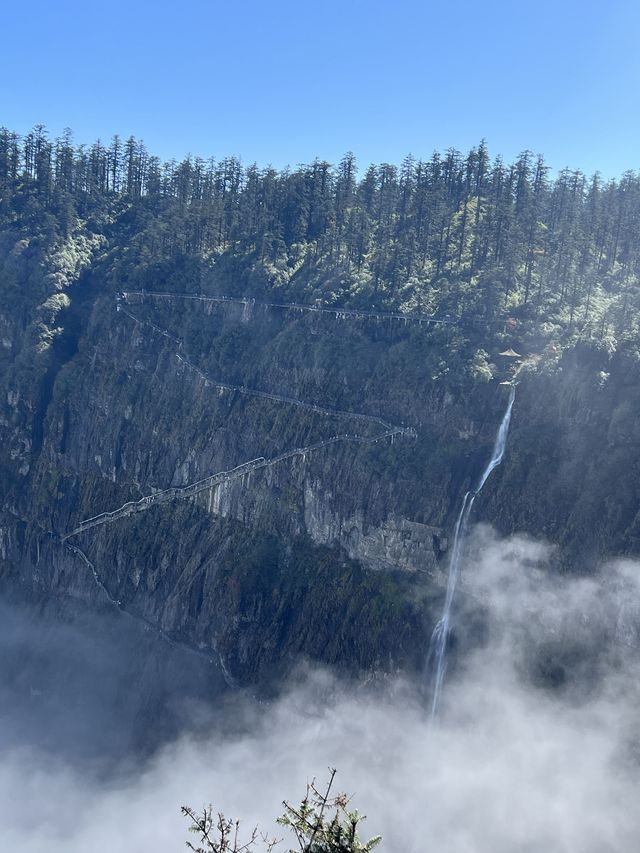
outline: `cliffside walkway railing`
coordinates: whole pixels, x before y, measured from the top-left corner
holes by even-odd
[[[84,520],[76,527],[59,538],[61,542],[94,528],[149,509],[153,506],[175,500],[187,499],[227,482],[241,478],[257,470],[269,467],[296,456],[304,456],[339,442],[369,444],[400,435],[416,438],[416,431],[410,427],[394,425],[377,416],[362,413],[333,409],[295,398],[224,382],[212,378],[193,363],[184,353],[184,342],[164,328],[148,320],[141,319],[123,307],[118,297],[118,310],[139,325],[145,326],[174,343],[179,348],[175,356],[183,364],[198,375],[206,384],[228,391],[296,406],[324,416],[353,419],[379,427],[383,430],[369,437],[353,433],[345,433],[282,453],[270,459],[258,457],[227,471],[222,471],[182,487],[172,487],[154,492],[136,501],[129,501],[113,511],[104,512]],[[223,297],[214,301],[253,302]],[[282,304],[275,307],[298,307]],[[210,298],[191,296],[187,298]],[[166,294],[151,294],[159,297]],[[125,297],[130,294],[120,294]]]
[[[179,648],[204,659],[210,662],[217,660],[220,665],[223,678],[230,687],[237,687],[237,683],[230,674],[221,655],[213,649],[209,652],[204,649],[190,645],[174,638],[156,623],[138,613],[132,612],[126,609],[121,601],[115,598],[101,581],[95,565],[81,548],[68,542],[62,542],[65,548],[80,559],[89,570],[96,584],[102,592],[108,602],[120,613],[131,620],[140,624],[145,628],[151,630],[170,646],[174,648]]]
[[[245,297],[219,296],[211,296],[204,294],[186,294],[143,290],[141,291],[121,291],[117,296],[127,302],[130,297],[161,299],[180,299],[212,303],[237,304],[249,308],[254,306],[275,308],[300,312],[308,312],[333,315],[337,319],[357,319],[398,320],[417,323],[454,325],[459,321],[455,318],[447,317],[436,317],[432,315],[417,313],[388,312],[342,307],[318,306],[299,303],[277,302],[267,302]]]
[[[228,391],[296,406],[324,416],[354,419],[374,424],[386,430],[393,429],[406,429],[390,423],[377,416],[344,410],[338,410],[322,406],[318,404],[283,395],[224,382],[213,378],[203,371],[184,354],[184,342],[161,327],[149,321],[140,318],[123,308],[121,312],[138,324],[149,327],[155,332],[170,340],[177,345],[179,350],[176,354],[176,359],[199,376],[206,384]]]
[[[349,442],[363,444],[371,444],[403,434],[415,436],[415,432],[409,428],[392,428],[373,436],[362,436],[355,434],[342,434],[302,447],[287,451],[269,459],[262,457],[258,457],[227,471],[219,472],[182,487],[173,487],[155,492],[136,501],[129,501],[114,511],[104,512],[82,521],[77,527],[60,537],[60,541],[64,542],[70,538],[91,529],[149,509],[153,506],[175,500],[181,500],[193,497],[199,493],[231,481],[239,479],[257,470],[273,466],[285,460],[298,456],[303,456],[339,442]]]

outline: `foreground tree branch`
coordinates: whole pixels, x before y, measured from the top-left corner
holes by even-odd
[[[359,840],[358,825],[366,818],[355,810],[349,810],[350,797],[343,793],[330,796],[337,770],[329,768],[330,776],[326,788],[322,791],[316,786],[315,779],[307,784],[305,796],[297,807],[283,800],[284,812],[277,820],[277,824],[288,828],[295,836],[300,853],[369,853],[381,842],[381,836],[375,836],[365,842]],[[240,835],[240,821],[228,819],[221,813],[215,813],[210,805],[200,813],[185,805],[180,811],[191,821],[189,831],[199,836],[199,847],[187,841],[187,847],[195,853],[247,853],[257,846],[261,846],[269,853],[279,844],[279,840],[259,833],[257,827],[253,828],[247,840],[242,841]],[[289,853],[298,853],[290,848]]]

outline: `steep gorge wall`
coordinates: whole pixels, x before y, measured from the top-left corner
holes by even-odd
[[[507,396],[497,382],[480,383],[456,370],[456,328],[406,328],[401,324],[334,320],[239,306],[163,305],[146,299],[131,308],[139,322],[117,310],[115,295],[95,286],[89,272],[69,309],[58,312],[63,346],[35,354],[29,315],[2,311],[13,360],[5,377],[2,419],[4,494],[1,537],[3,582],[97,602],[102,593],[84,562],[50,536],[71,530],[79,521],[159,489],[186,484],[259,456],[270,457],[353,429],[374,436],[374,426],[214,387],[175,357],[182,352],[209,377],[339,409],[360,412],[414,428],[417,437],[401,436],[374,444],[339,444],[284,462],[186,501],[170,503],[83,534],[71,540],[92,560],[101,584],[121,607],[193,647],[217,651],[232,682],[251,682],[276,674],[301,655],[351,668],[419,667],[439,605],[449,534],[460,500],[486,461]],[[477,503],[476,518],[489,520],[505,533],[523,531],[558,542],[567,561],[577,566],[606,553],[637,553],[635,518],[638,449],[634,411],[638,366],[626,357],[576,350],[559,365],[523,372],[505,461]]]

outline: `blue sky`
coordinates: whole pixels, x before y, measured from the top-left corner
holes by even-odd
[[[526,148],[543,153],[554,170],[567,166],[612,177],[640,166],[640,4],[639,0],[506,2],[495,0],[451,3],[411,0],[325,0],[321,2],[184,0],[180,2],[32,0],[27,4],[5,3],[2,12],[3,39],[0,54],[0,124],[21,132],[43,122],[53,135],[70,126],[78,143],[134,134],[161,157],[241,155],[243,161],[280,166],[308,162],[316,156],[336,162],[345,151],[354,150],[361,168],[371,162],[399,162],[408,153],[427,158],[435,148],[465,150],[485,137],[492,154],[501,153],[509,160]]]

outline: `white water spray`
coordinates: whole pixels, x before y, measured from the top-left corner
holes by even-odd
[[[435,677],[433,687],[431,713],[432,717],[436,717],[447,666],[446,654],[447,642],[449,634],[452,603],[458,580],[471,511],[476,497],[480,493],[492,471],[500,464],[503,459],[515,396],[515,386],[511,386],[508,404],[497,434],[491,458],[481,477],[476,489],[465,494],[455,527],[453,544],[449,568],[444,608],[442,616],[435,627],[431,639],[428,657],[428,662],[434,661]]]

